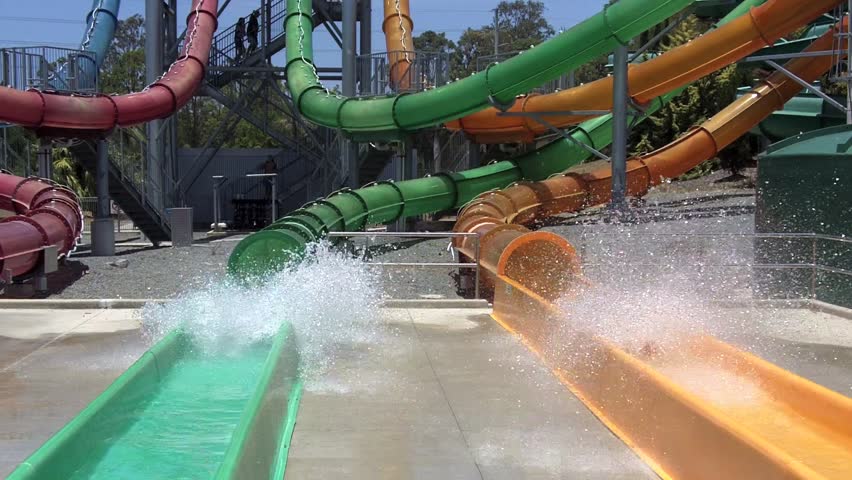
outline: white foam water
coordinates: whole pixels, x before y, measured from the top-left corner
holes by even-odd
[[[305,260],[288,266],[262,283],[250,287],[231,278],[211,282],[204,288],[190,292],[165,305],[147,305],[141,315],[144,333],[154,342],[176,328],[182,328],[202,352],[214,355],[226,355],[239,352],[248,346],[268,339],[275,335],[283,322],[291,323],[299,341],[303,373],[308,377],[333,367],[335,356],[344,346],[362,346],[375,343],[383,332],[379,310],[382,298],[380,278],[360,261],[325,244],[311,246]]]

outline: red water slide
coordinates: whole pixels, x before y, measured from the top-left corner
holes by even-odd
[[[217,27],[217,0],[194,0],[191,11],[187,18],[187,37],[182,54],[161,78],[140,92],[118,96],[72,94],[34,90],[22,91],[0,86],[0,121],[16,124],[32,129],[41,137],[99,137],[117,127],[124,127],[170,116],[179,110],[192,96],[204,78],[213,36]],[[82,214],[75,194],[46,180],[31,178],[26,179],[0,172],[0,209],[14,214],[0,222],[0,274],[19,276],[31,271],[37,266],[43,247],[56,245],[60,256],[68,255],[82,232]]]

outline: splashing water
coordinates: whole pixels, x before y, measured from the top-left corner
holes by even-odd
[[[185,294],[169,304],[145,306],[142,313],[143,332],[154,342],[175,328],[182,328],[190,337],[201,353],[216,356],[237,354],[249,346],[273,337],[283,322],[291,323],[299,341],[303,374],[309,377],[329,369],[334,365],[334,355],[345,345],[374,344],[383,332],[379,312],[381,293],[379,277],[360,261],[333,249],[326,243],[311,247],[305,260],[293,264],[269,278],[262,284],[250,287],[231,279],[212,282],[205,288]]]
[[[650,348],[657,349],[670,347],[690,336],[706,333],[712,333],[721,325],[719,309],[700,297],[693,285],[688,282],[669,277],[652,283],[635,283],[627,279],[613,279],[607,283],[588,286],[577,295],[560,299],[558,305],[566,314],[565,328],[604,338],[629,351],[635,352]]]

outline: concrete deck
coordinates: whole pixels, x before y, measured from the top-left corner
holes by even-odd
[[[518,340],[497,325],[484,309],[386,309],[387,338],[367,351],[354,348],[339,355],[333,371],[309,383],[303,396],[290,451],[286,479],[298,480],[338,478],[365,479],[547,479],[554,478],[615,479],[658,478],[639,458],[596,419]]]
[[[292,480],[337,478],[394,479],[544,479],[548,478],[629,479],[656,478],[653,472],[586,410],[526,348],[489,318],[487,309],[440,309],[390,308],[383,310],[385,335],[376,344],[347,346],[335,356],[335,369],[307,383],[291,447],[287,478]],[[91,401],[144,351],[133,310],[72,310],[0,309],[0,475],[4,476]],[[799,308],[750,313],[731,308],[730,316],[737,324],[754,326],[750,331],[731,340],[780,365],[846,395],[852,395],[852,320]]]
[[[0,476],[4,477],[95,398],[134,361],[145,351],[133,310],[27,310],[1,309],[0,314]]]

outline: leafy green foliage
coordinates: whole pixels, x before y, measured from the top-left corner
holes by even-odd
[[[633,128],[632,137],[633,153],[637,155],[648,153],[664,146],[685,134],[693,127],[704,122],[727,106],[736,99],[738,88],[749,83],[750,72],[739,69],[735,64],[714,74],[701,79],[690,86],[679,96],[643,123]],[[736,171],[749,161],[752,155],[748,139],[743,138],[720,153],[720,158],[724,158],[724,163],[718,158],[709,160],[686,174],[684,178],[692,178],[708,173],[723,164],[732,171]],[[710,27],[709,24],[700,20],[694,16],[689,16],[661,41],[660,52],[666,52],[688,42]]]
[[[544,17],[545,7],[543,2],[535,0],[500,1],[497,7],[497,22],[499,42],[499,52],[514,52],[528,49],[554,35],[555,31],[553,27]],[[459,39],[452,61],[451,78],[462,78],[468,76],[477,70],[477,61],[480,57],[494,55],[494,24],[482,26],[478,29],[468,28]]]

